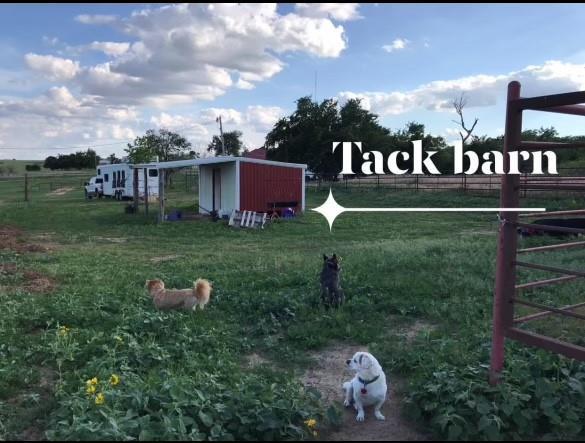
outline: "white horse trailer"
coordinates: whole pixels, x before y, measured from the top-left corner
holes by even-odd
[[[119,164],[101,165],[97,167],[97,173],[96,178],[101,178],[103,184],[102,191],[102,195],[116,198],[118,200],[129,198],[132,199],[134,195],[133,180],[133,164],[121,163]],[[147,176],[148,196],[158,196],[158,170],[154,168],[147,170]],[[138,176],[138,193],[140,197],[144,197],[144,174],[141,169]]]

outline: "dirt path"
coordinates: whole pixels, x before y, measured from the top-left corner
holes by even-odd
[[[336,430],[324,435],[322,439],[332,441],[401,441],[430,440],[430,437],[419,432],[401,416],[401,399],[397,392],[404,383],[404,381],[386,372],[389,388],[387,399],[381,411],[385,417],[386,421],[379,421],[375,419],[372,408],[366,408],[366,417],[364,422],[358,423],[355,419],[356,411],[352,408],[344,408],[342,384],[352,378],[353,374],[346,369],[345,361],[353,356],[356,351],[368,351],[367,347],[338,344],[312,354],[316,364],[306,371],[303,381],[305,385],[315,388],[322,394],[324,403],[329,405],[334,404],[344,410],[341,426]],[[416,322],[407,333],[407,339],[411,340],[419,332],[427,327],[420,322]]]
[[[74,188],[72,187],[63,187],[52,191],[46,194],[48,196],[62,196],[70,192],[74,191]]]

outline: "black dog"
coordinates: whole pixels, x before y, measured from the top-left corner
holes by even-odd
[[[339,260],[335,254],[330,258],[323,254],[324,261],[323,268],[321,272],[320,283],[321,281],[321,301],[327,308],[332,307],[339,307],[344,301],[344,293],[340,286],[340,276],[341,268],[339,265]]]

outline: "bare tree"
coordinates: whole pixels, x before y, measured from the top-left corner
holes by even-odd
[[[463,92],[458,98],[453,100],[452,105],[459,117],[461,121],[454,120],[452,121],[461,127],[465,134],[461,131],[458,132],[460,136],[463,144],[468,140],[478,122],[478,118],[475,119],[470,129],[467,127],[464,120],[463,111],[467,103]]]

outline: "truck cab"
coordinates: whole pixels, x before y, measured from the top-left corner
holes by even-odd
[[[103,178],[99,177],[92,177],[89,182],[86,182],[84,187],[85,197],[88,199],[95,197],[101,198],[103,195]]]

